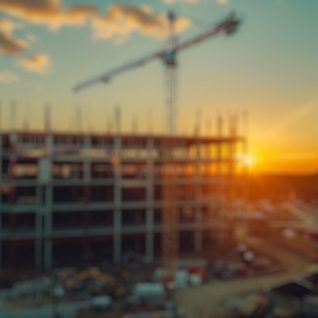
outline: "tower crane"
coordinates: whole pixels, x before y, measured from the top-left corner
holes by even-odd
[[[230,35],[235,33],[240,25],[241,21],[234,12],[230,13],[225,19],[212,28],[202,33],[181,42],[177,41],[174,31],[174,26],[176,19],[176,15],[172,12],[168,12],[169,26],[169,39],[167,48],[154,52],[136,60],[122,65],[107,72],[99,76],[77,84],[74,88],[74,92],[78,92],[89,87],[99,83],[109,83],[117,76],[131,70],[145,65],[156,60],[161,60],[167,68],[168,77],[167,120],[166,124],[167,128],[167,133],[172,134],[176,133],[177,127],[176,128],[177,119],[175,106],[175,88],[176,90],[175,76],[173,73],[177,66],[177,55],[179,52],[196,45],[215,36],[223,34]]]
[[[176,96],[176,82],[177,54],[182,51],[216,36],[224,34],[231,35],[236,32],[241,22],[235,13],[230,13],[227,17],[210,29],[202,33],[178,43],[174,30],[176,15],[172,12],[168,12],[169,30],[168,44],[166,48],[154,52],[136,60],[113,69],[95,78],[80,83],[74,87],[74,93],[99,83],[109,83],[116,77],[121,74],[140,67],[157,60],[161,60],[166,68],[167,84],[167,105],[166,130],[169,136],[175,135],[177,131]],[[162,149],[164,166],[163,173],[163,228],[162,243],[163,271],[166,281],[173,280],[177,258],[178,234],[178,211],[176,203],[177,190],[174,178],[172,149],[175,146],[172,138],[167,138]]]

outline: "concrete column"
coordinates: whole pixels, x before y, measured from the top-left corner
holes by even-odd
[[[232,115],[229,119],[229,135],[232,140],[228,143],[228,172],[227,181],[228,189],[226,197],[227,204],[226,208],[227,212],[227,220],[231,220],[233,216],[233,204],[234,192],[233,181],[234,183],[233,177],[235,172],[236,166],[236,160],[235,156],[236,148],[236,143],[237,141],[235,140],[237,136],[236,131],[236,116]]]
[[[153,138],[147,138],[147,151],[148,155],[147,160],[147,174],[146,197],[146,259],[150,264],[154,259],[154,202],[154,164],[153,157],[154,145]]]
[[[116,107],[115,115],[116,131],[116,135],[114,141],[113,169],[114,169],[114,196],[113,201],[114,205],[113,216],[113,259],[114,263],[118,263],[121,259],[122,243],[122,197],[121,193],[122,189],[122,139],[120,133],[120,120],[121,122],[120,113],[120,109]]]
[[[3,145],[2,135],[1,118],[1,107],[0,109],[0,185],[3,181],[3,175],[2,171],[3,161],[2,163],[3,157],[3,147],[2,149]]]
[[[1,103],[0,105],[0,188],[3,181],[2,165],[3,155],[3,151],[2,146],[3,148],[2,137],[2,129],[1,122],[2,124],[1,109]],[[1,237],[2,229],[2,210],[3,212],[2,203],[2,197],[0,192],[0,270],[2,267],[2,235]]]
[[[35,225],[35,259],[34,261],[36,270],[37,269],[41,269],[42,265],[42,238],[42,222],[43,224],[42,210],[40,209],[36,212]]]
[[[92,158],[84,156],[83,169],[83,177],[85,185],[86,185],[91,182],[91,159]],[[84,149],[91,149],[91,144],[92,146],[91,140],[91,136],[88,136],[88,135],[84,137]]]
[[[201,202],[202,198],[200,186],[201,182],[201,173],[200,169],[201,163],[201,147],[199,142],[199,138],[197,139],[196,150],[196,158],[195,171],[194,190],[194,194],[195,202],[194,206],[195,220],[195,238],[194,236],[195,242],[194,241],[195,248],[195,252],[201,252],[202,250],[202,213]]]
[[[241,172],[243,179],[244,180],[242,185],[243,189],[243,197],[245,201],[245,209],[247,209],[248,203],[250,199],[250,190],[249,173],[249,169],[248,165],[243,162],[242,164],[241,162]],[[248,148],[248,144],[247,135],[245,135],[242,140],[241,143],[241,147],[243,156],[248,156],[249,152]]]
[[[121,178],[121,164],[118,159],[115,159],[114,166],[114,196],[113,227],[114,233],[113,248],[114,262],[119,262],[121,258],[121,252],[122,230],[122,213]]]
[[[45,235],[44,254],[44,265],[45,269],[50,269],[52,265],[52,218],[53,214],[52,207],[52,185],[47,185],[45,188],[45,224],[44,231]]]
[[[83,234],[82,247],[82,256],[85,260],[91,258],[91,247],[90,240],[88,234],[88,230],[90,226],[91,208],[91,196],[92,174],[92,163],[91,156],[85,156],[83,163],[83,173],[85,205],[84,214],[84,218],[82,219],[84,232]],[[84,138],[84,149],[88,150],[92,148],[92,139],[90,135],[86,135]]]
[[[34,261],[36,269],[41,269],[42,265],[42,257],[43,259],[42,250],[42,243],[43,223],[43,190],[42,186],[37,185],[37,192],[36,194],[37,198],[36,202],[39,207],[36,211],[35,220],[35,257]]]
[[[44,206],[43,210],[45,215],[44,234],[45,239],[44,246],[44,265],[45,269],[51,269],[53,260],[52,253],[52,233],[53,227],[52,229],[53,207],[53,189],[52,174],[51,170],[52,166],[53,144],[53,137],[50,133],[46,138],[46,144],[47,154],[45,166],[47,166],[47,170],[45,174],[45,178],[42,180],[44,184],[45,193],[44,194]]]
[[[236,154],[237,133],[236,131],[237,127],[236,120],[236,116],[232,116],[230,119],[230,136],[232,140],[229,144],[229,155],[228,178],[228,191],[226,199],[227,200],[226,209],[226,219],[228,226],[226,241],[226,247],[230,246],[235,243],[234,226],[234,205],[236,193],[234,183],[234,176],[236,172],[236,158],[235,154]]]
[[[18,137],[15,128],[15,104],[13,103],[11,110],[11,130],[9,136],[10,146],[9,163],[10,167],[9,174],[10,180],[13,184],[13,189],[11,194],[10,205],[10,230],[14,232],[10,234],[11,241],[9,245],[9,263],[12,268],[16,268],[16,207],[17,203],[16,198],[16,188],[17,186],[15,180],[14,182],[15,177],[14,173],[13,173],[17,158],[18,141]]]
[[[224,229],[225,221],[224,217],[225,211],[225,207],[224,184],[224,172],[223,168],[224,160],[223,151],[224,143],[222,140],[223,136],[223,117],[218,115],[217,122],[217,137],[219,141],[216,146],[217,147],[216,152],[216,162],[217,166],[216,167],[217,189],[217,197],[220,204],[218,213],[218,222],[219,226],[216,228],[217,236],[217,243],[220,248],[224,245]]]

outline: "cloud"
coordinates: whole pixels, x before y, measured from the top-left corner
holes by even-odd
[[[198,4],[201,0],[179,0],[180,1],[185,2],[183,3],[194,5]],[[163,0],[164,3],[168,5],[170,5],[176,3],[178,0]]]
[[[0,29],[4,32],[9,33],[11,34],[14,30],[19,29],[20,29],[24,26],[20,23],[17,23],[11,20],[6,18],[2,18],[1,20],[0,18]]]
[[[185,0],[186,3],[194,5],[195,4],[197,4],[201,1],[199,0]]]
[[[34,33],[29,32],[28,34],[27,32],[26,39],[29,43],[37,43],[38,41],[38,39]]]
[[[51,64],[51,60],[49,56],[47,54],[41,53],[42,54],[37,54],[32,56],[32,57],[25,59],[19,60],[19,64],[26,70],[37,73],[44,73],[47,71]]]
[[[28,44],[23,40],[15,38],[12,33],[15,29],[21,28],[21,25],[14,22],[8,19],[0,19],[0,55],[14,56],[15,55],[23,51],[28,48]]]
[[[17,75],[9,71],[4,70],[0,70],[0,83],[3,84],[11,84],[18,81],[19,79]]]
[[[62,5],[61,0],[0,0],[0,11],[1,11],[12,16],[20,18],[34,24],[42,24],[47,26],[51,29],[56,30],[65,25],[80,25],[86,22],[88,18],[92,16],[96,11],[95,6],[87,5],[72,5],[69,9],[65,10]]]
[[[127,37],[133,32],[138,32],[148,36],[157,37],[163,37],[167,35],[169,27],[169,24],[165,13],[156,13],[148,6],[133,6],[125,4],[114,4],[109,7],[108,11],[105,15],[93,17],[92,25],[94,32],[94,37],[100,39],[107,39],[117,37]],[[191,24],[190,20],[184,17],[178,17],[175,23],[176,29],[177,32],[181,32],[188,28]]]
[[[125,4],[115,3],[109,6],[108,11],[103,15],[98,15],[96,6],[90,5],[85,5],[75,4],[64,8],[62,0],[0,0],[0,11],[14,17],[19,18],[30,23],[44,25],[53,30],[57,30],[63,26],[70,25],[81,25],[90,19],[93,30],[93,34],[95,38],[106,39],[114,37],[123,39],[128,36],[133,32],[138,32],[148,36],[157,37],[164,37],[168,32],[168,22],[166,17],[166,13],[155,13],[151,7],[145,5],[141,6],[136,6]],[[175,23],[177,32],[181,32],[186,29],[191,25],[191,21],[184,17],[178,17]],[[190,3],[194,3],[200,0],[181,0]],[[5,34],[11,34],[12,29]],[[10,25],[6,27],[9,29]]]
[[[229,2],[229,0],[216,0],[216,2],[220,5],[227,5]]]

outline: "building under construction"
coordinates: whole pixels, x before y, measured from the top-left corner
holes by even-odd
[[[177,212],[178,248],[180,254],[199,253],[205,249],[214,249],[217,230],[230,221],[233,198],[243,191],[242,184],[238,183],[236,176],[245,172],[244,164],[238,155],[246,151],[246,141],[231,124],[226,134],[221,119],[218,119],[218,133],[203,137],[198,135],[169,137],[150,134],[124,134],[119,132],[104,134],[65,133],[45,132],[13,131],[0,133],[0,263],[2,268],[50,268],[54,266],[76,265],[80,262],[108,260],[118,262],[129,252],[137,252],[150,262],[161,255],[162,214],[166,204],[162,194],[165,170],[164,147],[170,145],[170,164],[173,168],[174,197]]]

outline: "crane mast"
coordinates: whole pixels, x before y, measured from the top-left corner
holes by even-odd
[[[173,156],[173,150],[176,146],[175,139],[171,138],[177,133],[177,54],[181,51],[196,45],[208,39],[216,36],[222,34],[230,35],[235,33],[241,22],[237,17],[235,13],[232,13],[217,25],[210,29],[189,39],[178,43],[175,31],[175,25],[176,17],[173,12],[168,12],[169,32],[167,47],[163,49],[109,71],[96,78],[83,82],[74,87],[74,91],[76,92],[98,83],[108,83],[115,77],[130,70],[143,66],[155,60],[160,60],[164,63],[166,76],[166,108],[166,118],[165,123],[167,135],[161,149],[162,156],[163,206],[162,256],[163,264],[163,279],[168,282],[173,280],[176,267],[176,263],[178,251],[178,225],[177,190]]]
[[[177,189],[175,177],[175,173],[173,157],[174,140],[170,137],[176,134],[177,130],[177,95],[177,66],[176,53],[174,49],[177,43],[177,40],[174,28],[176,16],[173,12],[168,12],[169,26],[169,37],[168,41],[167,54],[164,60],[166,76],[167,91],[166,110],[166,127],[168,134],[167,138],[163,144],[162,176],[163,182],[163,198],[162,218],[163,222],[162,235],[162,252],[163,280],[166,284],[174,280],[174,275],[176,267],[176,261],[178,253],[178,219],[179,217],[177,203]]]
[[[167,109],[166,128],[169,135],[174,135],[177,131],[177,108],[177,95],[176,97],[177,89],[176,90],[177,82],[177,62],[175,49],[177,42],[177,40],[174,28],[175,28],[175,23],[176,17],[173,12],[168,12],[169,26],[169,35],[167,53],[166,57],[164,61],[166,69],[167,93]]]

